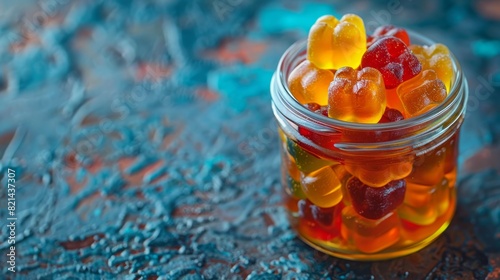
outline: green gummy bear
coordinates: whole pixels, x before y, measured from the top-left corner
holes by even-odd
[[[325,166],[331,165],[333,162],[319,158],[300,147],[297,143],[287,138],[287,149],[290,154],[295,160],[297,166],[299,170],[305,174],[308,174]]]

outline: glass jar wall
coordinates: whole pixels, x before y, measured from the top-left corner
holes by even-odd
[[[295,100],[290,93],[286,81],[289,74],[305,58],[306,41],[301,41],[291,46],[284,54],[271,83],[273,110],[278,123],[281,142],[282,176],[284,203],[289,212],[292,225],[304,241],[315,248],[332,255],[348,259],[361,260],[376,260],[397,257],[417,251],[431,242],[445,230],[453,216],[456,203],[456,185],[459,131],[464,116],[468,93],[467,84],[457,61],[453,56],[455,75],[450,92],[443,103],[422,115],[394,123],[374,124],[364,124],[344,122],[313,113]],[[434,42],[418,34],[410,33],[413,43],[430,45]]]

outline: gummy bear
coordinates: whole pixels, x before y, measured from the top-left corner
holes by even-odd
[[[343,207],[341,203],[335,207],[327,208],[321,208],[313,204],[307,200],[301,200],[298,202],[299,216],[300,217],[299,224],[299,230],[303,235],[326,241],[336,238],[340,234],[341,214]]]
[[[364,184],[356,177],[352,177],[347,183],[347,187],[353,206],[357,213],[366,218],[371,219],[378,219],[386,215],[396,209],[404,200],[406,188],[406,181],[403,179],[389,182],[388,184],[382,187],[373,188]]]
[[[389,183],[390,181],[397,180],[407,177],[411,173],[413,164],[412,160],[406,157],[395,157],[392,163],[378,163],[366,162],[362,160],[354,162],[350,161],[345,163],[345,167],[348,172],[354,176],[355,176],[365,184],[372,187],[382,187]]]
[[[287,149],[289,153],[293,158],[295,162],[298,169],[302,172],[306,174],[319,169],[332,163],[328,160],[322,159],[304,149],[298,144],[289,138],[287,141]]]
[[[397,110],[401,112],[404,112],[404,107],[398,95],[397,94],[397,88],[392,88],[394,89],[386,89],[387,107],[389,107]]]
[[[349,178],[353,176],[352,175],[346,171],[345,166],[339,163],[337,164],[335,164],[331,165],[331,167],[334,172],[342,185],[346,185],[347,182]]]
[[[313,217],[316,222],[325,227],[330,227],[332,224],[334,219],[334,215],[335,205],[334,207],[326,208],[322,208],[312,204],[311,208]]]
[[[438,217],[445,213],[448,209],[450,204],[449,185],[447,179],[442,179],[439,183],[432,187],[419,185],[411,183],[408,183],[407,190],[403,204],[398,209],[398,213],[402,219],[409,221],[414,224],[421,225],[429,225],[435,222]]]
[[[284,183],[287,187],[286,190],[288,195],[293,196],[297,198],[303,199],[306,197],[302,190],[300,182],[301,178],[300,171],[299,171],[293,158],[284,150],[282,153],[282,159],[283,163],[281,173],[282,171]]]
[[[312,213],[314,220],[324,228],[333,231],[337,231],[339,234],[340,229],[341,217],[341,212],[344,206],[342,202],[333,207],[327,208],[322,208],[315,205],[311,206]]]
[[[318,206],[324,208],[329,208],[338,204],[342,199],[341,183],[340,183],[339,179],[334,171],[329,165],[320,169],[309,174],[303,176],[301,181],[303,190],[308,199],[313,203]]]
[[[313,143],[321,147],[326,149],[330,149],[330,150],[334,148],[335,143],[339,142],[341,137],[338,132],[326,131],[328,132],[313,131],[303,127],[299,127],[298,129],[300,134],[309,140]],[[322,153],[324,152],[316,147],[311,146],[307,143],[301,142],[300,145],[303,146],[317,154],[326,157],[329,155]]]
[[[374,129],[365,131],[349,130],[345,130],[342,134],[342,140],[353,143],[370,143],[383,142],[395,140],[399,139],[404,136],[404,132],[399,130],[377,130]],[[386,107],[384,112],[381,118],[378,123],[384,123],[395,122],[399,121],[404,120],[404,117],[400,111],[392,108]]]
[[[406,240],[413,241],[413,242],[422,240],[428,237],[434,233],[435,233],[438,228],[431,226],[422,226],[403,219],[401,219],[401,236]]]
[[[282,193],[281,193],[283,200],[283,206],[291,213],[298,213],[299,209],[298,210],[298,205],[299,199],[291,195],[290,194],[287,189],[288,188],[282,188]],[[284,184],[283,182],[282,180],[282,184]]]
[[[415,158],[412,171],[407,179],[410,182],[418,184],[432,186],[438,183],[443,178],[444,174],[445,163],[446,149],[443,147],[438,147]]]
[[[306,106],[309,110],[318,114],[329,117],[328,116],[328,107],[326,106],[322,106],[317,103],[307,103]]]
[[[289,176],[288,175],[287,180],[288,190],[292,196],[293,196],[300,199],[305,199],[306,197],[302,189],[301,183],[300,182],[295,180]]]
[[[379,219],[375,220],[364,218],[357,213],[352,206],[347,206],[342,211],[341,236],[346,240],[353,243],[356,247],[359,250],[366,253],[374,253],[389,247],[399,241],[400,237],[400,224],[398,216],[394,212],[390,212]]]
[[[333,78],[333,73],[328,70],[319,69],[306,59],[293,70],[288,78],[288,85],[291,92],[295,99],[302,104],[313,102],[325,105],[327,104],[328,96],[328,88]]]
[[[335,146],[333,145],[340,140],[340,133],[335,131],[314,131],[304,127],[300,126],[298,128],[299,133],[313,143],[323,148],[330,150]],[[320,114],[324,116],[328,117],[328,106],[322,106],[316,103],[307,103],[305,106],[311,111],[315,112],[316,114]],[[327,157],[329,155],[324,155],[322,151],[316,147],[307,144],[302,141],[300,145],[304,146],[308,149],[319,155]]]
[[[373,35],[368,37],[367,40],[367,46],[369,47],[377,40],[384,36],[392,36],[401,39],[408,47],[410,44],[410,39],[408,34],[405,29],[397,27],[390,25],[384,25],[386,26],[381,26],[376,29],[373,34]]]
[[[328,99],[328,111],[329,117],[345,121],[364,123],[377,123],[383,115],[386,105],[386,97],[383,79],[379,71],[373,68],[367,67],[360,70],[359,71],[349,67],[344,67],[336,71],[334,79],[329,88]]]
[[[315,24],[311,27],[308,38],[307,51],[307,59],[321,69],[338,69],[345,66],[356,68],[360,65],[362,57],[366,49],[366,36],[364,24],[362,20],[359,16],[352,14],[346,14],[339,20],[333,16],[329,15],[323,16],[318,19]]]
[[[373,67],[380,71],[383,77],[386,89],[391,89],[396,87],[403,82],[412,78],[421,72],[422,66],[417,58],[408,48],[403,41],[395,37],[382,37],[374,42],[367,50],[362,59],[361,67]]]
[[[311,208],[312,204],[308,201],[305,199],[303,199],[298,202],[299,216],[300,217],[310,222],[314,222],[314,217],[313,217]]]
[[[436,72],[437,76],[444,84],[448,93],[450,91],[451,81],[453,77],[453,69],[452,58],[451,60],[449,49],[445,46],[441,44],[436,44],[429,46],[411,45],[409,48],[411,49],[422,65],[423,70],[433,70]]]
[[[286,152],[284,152],[283,159],[285,164],[284,165],[286,168],[285,172],[293,179],[299,182],[301,177],[300,172],[296,164],[294,159]]]
[[[379,122],[380,123],[387,123],[400,121],[405,119],[402,113],[398,110],[387,107],[386,108],[383,115]]]
[[[430,110],[444,101],[447,95],[445,86],[441,80],[439,80],[436,74],[433,70],[425,70],[415,77],[401,84],[397,89],[397,93],[403,105],[405,117],[413,117],[424,113]]]

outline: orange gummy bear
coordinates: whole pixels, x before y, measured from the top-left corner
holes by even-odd
[[[329,88],[328,101],[328,113],[329,117],[345,121],[364,123],[377,123],[381,118],[385,110],[386,104],[386,96],[384,82],[381,73],[374,68],[366,67],[358,71],[350,67],[344,67],[336,71],[334,79]]]
[[[401,84],[397,89],[397,93],[403,105],[405,118],[413,117],[424,113],[430,110],[444,101],[447,95],[446,88],[442,81],[438,79],[435,71],[431,70],[425,70],[413,78]]]
[[[398,110],[398,111],[403,112],[404,112],[404,107],[398,95],[397,94],[397,88],[393,88],[395,89],[386,89],[387,107]]]
[[[442,178],[439,183],[433,186],[417,185],[419,184],[408,183],[403,205],[399,206],[398,213],[401,218],[417,225],[429,225],[435,222],[437,218],[444,214],[448,210],[450,203],[450,191],[448,179]]]
[[[440,182],[444,175],[446,151],[446,148],[440,146],[423,154],[416,157],[413,165],[413,169],[410,175],[408,176],[407,181],[418,184],[431,186],[436,184]]]
[[[332,72],[328,70],[319,69],[309,61],[305,60],[294,69],[288,78],[288,85],[292,95],[302,104],[311,103],[315,103],[326,106],[328,98],[328,90],[329,86],[332,81],[334,76]]]
[[[373,220],[365,218],[358,214],[356,212],[352,206],[347,206],[342,211],[342,217],[341,234],[343,238],[355,245],[358,250],[367,253],[375,253],[389,247],[399,241],[400,237],[400,224],[399,219],[395,212],[391,212],[377,220]]]
[[[360,65],[362,57],[366,50],[366,34],[363,21],[359,16],[352,14],[346,14],[339,20],[333,16],[327,15],[320,17],[312,27],[309,32],[307,48],[307,58],[318,67],[322,69],[338,69],[345,66],[356,68]]]
[[[441,44],[436,44],[429,46],[411,45],[409,48],[411,49],[422,65],[422,70],[433,70],[436,72],[437,76],[444,84],[448,93],[450,91],[451,81],[453,77],[453,67],[452,60],[450,56],[450,51],[445,45]]]
[[[411,173],[413,164],[411,160],[404,158],[394,160],[398,162],[384,164],[378,163],[373,163],[361,161],[357,162],[345,162],[345,169],[351,174],[356,177],[365,184],[371,187],[381,187],[387,184],[392,181],[401,179],[407,177]]]

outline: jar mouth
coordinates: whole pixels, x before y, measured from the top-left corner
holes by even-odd
[[[286,73],[290,73],[296,65],[290,65],[286,58],[294,58],[300,55],[305,55],[304,50],[308,41],[304,39],[295,43],[287,49],[279,61],[276,73],[273,79],[278,79],[277,83],[280,91],[286,94],[280,94],[281,100],[287,108],[300,117],[329,128],[338,129],[343,129],[348,128],[352,130],[365,131],[375,130],[380,131],[398,130],[427,123],[449,112],[450,108],[456,105],[456,103],[461,101],[460,95],[464,86],[464,79],[462,70],[455,56],[450,51],[450,56],[453,64],[454,76],[452,80],[450,92],[448,93],[446,98],[441,104],[422,114],[414,117],[395,122],[371,124],[349,122],[331,118],[313,112],[309,110],[295,99],[290,91],[288,86]],[[410,30],[406,30],[412,40],[416,40],[422,42],[426,45],[431,45],[437,43],[430,39]]]

